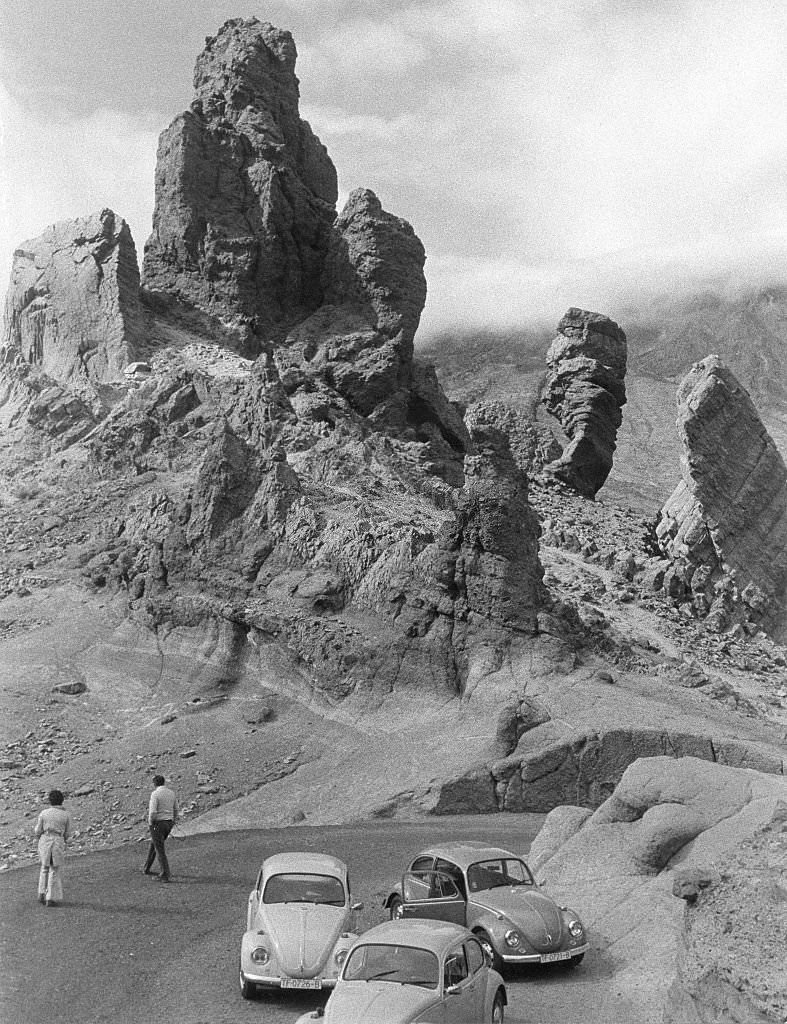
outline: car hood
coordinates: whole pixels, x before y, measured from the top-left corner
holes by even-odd
[[[360,981],[339,983],[328,1001],[324,1019],[327,1024],[404,1024],[411,1021],[433,1006],[439,1006],[439,992],[435,989],[425,989],[418,986],[405,985],[389,982]]]
[[[560,909],[553,899],[536,889],[521,887],[500,887],[472,895],[472,902],[477,905],[506,916],[535,950],[540,952],[559,949],[563,936],[563,921]]]
[[[347,908],[305,903],[263,905],[260,909],[259,920],[270,940],[280,968],[290,976],[304,978],[313,977],[321,971],[346,925]]]

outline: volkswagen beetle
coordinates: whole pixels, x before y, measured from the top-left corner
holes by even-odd
[[[320,989],[333,987],[346,954],[357,937],[352,930],[354,913],[362,909],[362,903],[352,904],[347,868],[342,861],[332,856],[315,853],[283,853],[269,857],[262,863],[255,886],[248,898],[246,930],[242,938],[239,977],[241,993],[245,999],[253,997],[258,989]]]
[[[497,971],[505,964],[549,963],[563,960],[572,966],[580,964],[588,947],[587,935],[579,916],[568,908],[560,906],[537,885],[527,865],[518,856],[505,850],[474,842],[457,842],[432,847],[423,851],[411,862],[400,887],[390,894],[385,903],[392,919],[427,918],[451,921],[467,926],[478,938]]]
[[[325,1007],[299,1017],[297,1024],[312,1024],[316,1019],[328,1024],[411,1024],[415,1022],[502,1024],[507,1003],[506,990],[501,976],[491,968],[480,942],[468,929],[449,923],[426,920],[407,920],[382,923],[364,933],[347,955],[339,980]]]

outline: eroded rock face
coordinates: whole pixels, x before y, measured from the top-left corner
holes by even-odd
[[[541,400],[549,412],[557,418],[569,441],[561,456],[544,468],[544,473],[564,482],[584,496],[593,497],[603,485],[612,467],[617,430],[623,420],[621,410],[626,401],[624,381],[627,355],[626,336],[616,323],[598,313],[571,308],[558,324],[558,333],[547,354],[548,373]]]
[[[2,362],[37,368],[58,384],[83,397],[94,399],[97,385],[122,379],[125,365],[137,358],[144,345],[145,329],[143,310],[139,302],[139,277],[134,242],[126,222],[106,208],[98,215],[55,224],[37,238],[24,243],[15,253],[10,286],[6,301],[2,349]]]
[[[656,532],[661,548],[675,563],[668,580],[677,598],[691,601],[697,613],[707,617],[710,624],[720,630],[739,620],[761,623],[778,632],[784,628],[787,573],[787,471],[783,459],[764,426],[746,390],[715,355],[695,364],[678,390],[678,429],[683,446],[682,480],[662,510]]]
[[[747,1022],[779,1021],[786,994],[779,950],[785,922],[783,847],[778,814],[787,793],[786,779],[685,757],[676,759],[657,757],[638,760],[628,768],[612,794],[591,816],[562,806],[552,811],[535,843],[539,880],[554,897],[568,899],[591,926],[594,945],[621,949],[614,990],[604,994],[600,1016],[607,1019],[709,1022],[725,1019]],[[692,874],[699,884],[685,892],[684,881]],[[638,1007],[647,1006],[647,1018],[640,1017]],[[687,908],[684,897],[694,897]]]
[[[143,273],[146,288],[177,297],[220,319],[235,322],[241,339],[254,352],[253,336],[282,328],[320,306],[323,298],[321,278],[330,240],[337,196],[336,172],[327,152],[298,112],[299,92],[295,71],[296,51],[291,34],[253,18],[228,20],[216,36],[208,39],[194,70],[195,97],[190,110],[180,115],[161,135],[158,149],[153,233],[146,244]]]

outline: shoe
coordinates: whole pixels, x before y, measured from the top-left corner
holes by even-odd
[[[53,900],[46,900],[46,906],[49,907],[54,907],[58,906],[58,905],[57,901]]]
[[[170,876],[160,875],[158,875],[157,878],[158,881],[161,882],[169,883],[171,881]]]
[[[143,868],[142,870],[141,868],[141,873],[144,875],[150,876],[154,874],[150,869]]]
[[[43,894],[39,894],[38,897],[38,901],[43,904],[46,902],[45,895]]]

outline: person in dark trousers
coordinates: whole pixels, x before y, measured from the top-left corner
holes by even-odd
[[[147,875],[154,874],[151,870],[155,858],[158,857],[160,868],[159,881],[170,882],[170,869],[165,849],[165,842],[178,820],[178,803],[174,792],[166,786],[164,777],[158,774],[153,777],[154,788],[150,797],[148,812],[148,819],[151,841],[143,871]]]

